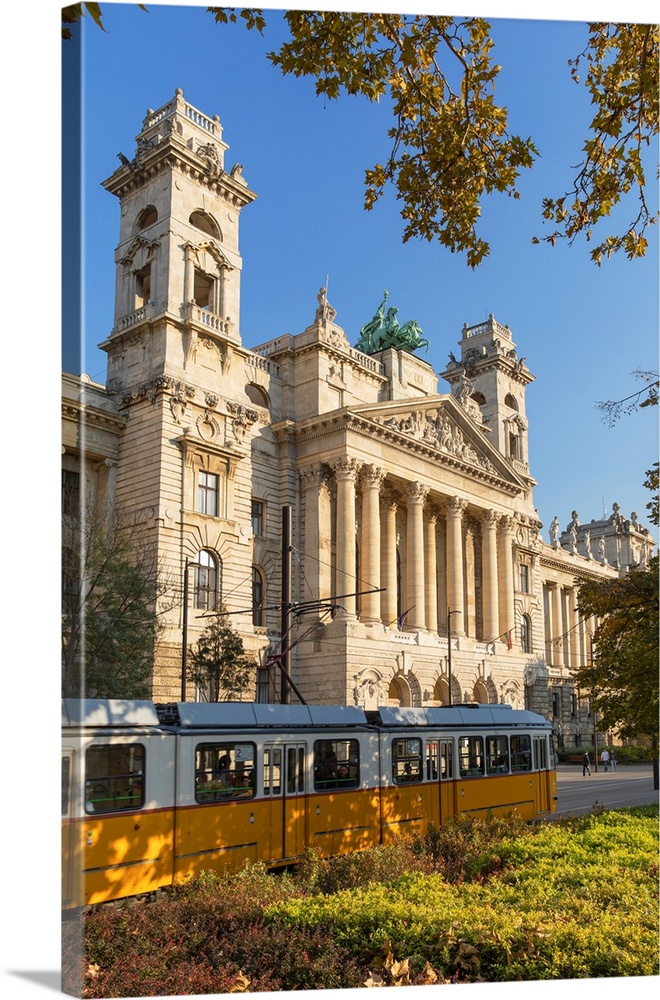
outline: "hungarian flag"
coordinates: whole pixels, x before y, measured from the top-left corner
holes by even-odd
[[[513,630],[509,630],[506,634],[506,638],[508,647],[508,649],[511,649],[513,645]]]

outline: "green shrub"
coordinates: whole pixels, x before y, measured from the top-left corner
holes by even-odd
[[[251,865],[229,878],[205,873],[162,894],[155,902],[98,908],[84,916],[84,994],[88,998],[352,988],[364,985],[564,979],[658,975],[658,806],[591,814],[527,826],[513,820],[460,820],[422,836],[350,856],[325,860],[309,851],[295,873],[270,874],[263,865]],[[64,940],[65,956],[73,955],[77,929],[73,921]],[[66,981],[74,984],[76,971],[72,962]]]

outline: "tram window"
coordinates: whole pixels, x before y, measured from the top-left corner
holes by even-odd
[[[61,789],[61,806],[62,810],[61,815],[66,816],[69,810],[70,780],[71,757],[62,757],[62,764]]]
[[[346,740],[317,740],[314,745],[314,790],[320,790],[357,787],[359,783],[359,744],[356,738]]]
[[[528,771],[532,769],[531,756],[531,738],[527,733],[520,735],[512,735],[510,740],[511,746],[511,767],[512,771]]]
[[[506,735],[486,736],[486,762],[488,774],[507,773],[509,770],[509,756],[508,739]]]
[[[548,765],[547,762],[548,759],[547,754],[547,741],[545,737],[542,737],[535,740],[536,748],[536,760],[535,765],[538,770],[546,770]]]
[[[99,813],[140,808],[144,805],[144,746],[137,744],[125,744],[121,745],[106,745],[89,747],[86,752],[85,765],[85,809],[87,813]]]
[[[195,761],[195,798],[198,803],[239,798],[253,798],[255,793],[255,745],[251,743],[201,743],[196,746]]]
[[[441,742],[441,779],[444,780],[453,778],[453,742]]]
[[[305,758],[305,752],[303,747],[291,746],[287,748],[287,795],[304,792],[305,788],[305,774],[304,770]]]
[[[459,768],[461,777],[472,776],[477,776],[483,774],[484,755],[483,754],[483,737],[479,736],[465,736],[459,738]]]
[[[418,781],[422,781],[422,739],[415,738],[413,739],[396,739],[392,741],[392,775],[394,782],[398,783]]]
[[[282,784],[282,749],[278,747],[264,749],[263,784],[264,795],[280,795]]]
[[[438,743],[434,741],[426,743],[426,776],[427,780],[436,780],[438,776]]]

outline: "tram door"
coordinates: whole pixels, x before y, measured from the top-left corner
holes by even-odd
[[[440,782],[440,825],[444,824],[446,820],[454,816],[456,812],[455,798],[454,765],[453,739],[440,740],[439,778]]]
[[[304,743],[288,743],[284,744],[267,744],[264,748],[264,795],[270,797],[270,860],[293,858],[303,854],[305,847],[305,803],[306,780],[305,770],[306,750]]]
[[[61,820],[62,824],[61,837],[61,858],[62,862],[61,881],[62,906],[67,906],[71,904],[73,897],[73,875],[76,864],[73,839],[74,831],[74,825],[72,821],[72,810],[73,772],[74,752],[72,748],[64,748],[62,752],[61,797]]]
[[[547,745],[547,740],[545,736],[539,737],[535,736],[533,740],[534,758],[534,766],[537,772],[536,778],[537,792],[537,812],[544,812],[549,811],[549,792],[547,770],[548,766]]]

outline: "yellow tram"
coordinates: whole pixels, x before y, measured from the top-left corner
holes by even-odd
[[[542,716],[503,705],[463,705],[441,708],[382,708],[371,713],[354,706],[275,705],[250,703],[181,703],[162,707],[149,702],[68,699],[63,702],[62,793],[62,906],[71,908],[147,893],[205,870],[234,871],[250,860],[275,867],[296,862],[309,847],[327,856],[390,843],[402,832],[421,832],[454,816],[516,813],[528,821],[551,814],[556,807],[556,777],[550,725]]]

